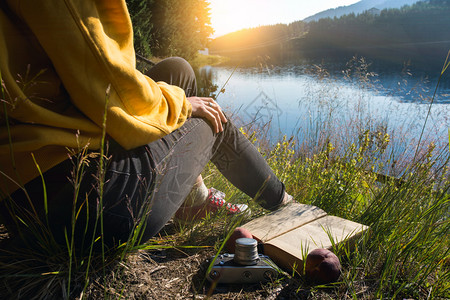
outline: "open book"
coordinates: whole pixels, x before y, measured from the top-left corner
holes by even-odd
[[[337,244],[352,241],[361,235],[369,227],[345,219],[333,216],[328,216],[326,212],[319,208],[314,206],[296,203],[292,203],[282,208],[269,214],[253,220],[241,226],[247,229],[253,234],[254,238],[263,243],[264,254],[269,256],[279,267],[288,270],[296,269],[297,271],[301,272],[303,265],[303,258],[311,251],[317,248],[331,249],[333,244]]]

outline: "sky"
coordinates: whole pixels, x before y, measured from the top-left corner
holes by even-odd
[[[348,5],[358,2],[360,0],[209,0],[211,11],[211,22],[215,32],[213,37],[217,37],[232,32],[242,29],[256,27],[263,25],[270,25],[280,23],[286,24],[303,19],[314,14],[330,8]]]

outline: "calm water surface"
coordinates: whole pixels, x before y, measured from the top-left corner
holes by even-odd
[[[330,72],[310,72],[307,67],[287,65],[282,67],[262,68],[237,68],[225,86],[225,91],[218,96],[218,101],[225,110],[234,114],[233,119],[240,125],[255,123],[259,125],[270,124],[269,136],[273,141],[284,135],[297,137],[299,141],[316,138],[320,135],[331,135],[346,139],[366,129],[375,130],[384,127],[391,136],[406,139],[412,143],[418,139],[430,106],[430,101],[438,79],[428,79],[424,76],[416,76],[409,74],[371,74],[367,76],[344,76],[343,72],[338,70]],[[448,80],[441,84],[431,109],[423,139],[448,143],[448,130],[450,126],[450,87]],[[220,89],[235,69],[231,67],[208,67],[200,69],[201,78],[207,78]]]

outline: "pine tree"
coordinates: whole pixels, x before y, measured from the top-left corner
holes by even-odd
[[[158,56],[181,56],[189,59],[195,56],[198,51],[206,47],[209,37],[213,32],[211,25],[209,3],[205,0],[186,0],[182,1],[170,0],[155,0],[151,6],[152,16],[151,21],[153,25],[152,30],[152,38],[153,42],[151,46],[152,52]]]
[[[152,56],[150,44],[151,42],[151,33],[153,25],[150,21],[152,14],[150,8],[150,6],[153,0],[126,0],[127,5],[133,26],[133,34],[135,51],[143,56],[148,57]]]

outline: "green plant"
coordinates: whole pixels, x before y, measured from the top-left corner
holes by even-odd
[[[106,91],[102,141],[99,153],[90,152],[87,145],[79,145],[78,149],[67,149],[73,166],[70,181],[73,188],[73,196],[71,205],[71,217],[70,226],[64,228],[65,238],[65,243],[60,243],[59,239],[55,238],[49,224],[48,213],[47,184],[36,160],[34,165],[38,170],[42,180],[43,194],[43,212],[38,211],[33,200],[36,195],[28,195],[23,185],[17,183],[26,193],[31,210],[23,209],[8,197],[4,197],[2,192],[2,199],[9,210],[9,214],[19,230],[8,246],[0,250],[1,295],[13,297],[26,297],[31,299],[60,298],[69,299],[80,293],[84,293],[90,282],[99,278],[106,279],[106,274],[112,270],[119,275],[123,270],[123,262],[127,260],[128,256],[140,249],[166,248],[171,246],[151,241],[142,246],[142,236],[146,221],[145,217],[150,209],[149,205],[144,205],[136,218],[135,228],[128,240],[117,246],[105,249],[103,221],[103,203],[102,198],[107,158],[105,141],[106,131],[106,109],[109,97],[109,86]],[[86,167],[98,163],[97,185],[98,191],[98,209],[94,211],[89,210],[89,199],[80,193],[81,186],[86,174]],[[88,228],[89,214],[95,214],[95,221],[94,228]],[[80,223],[86,225],[81,236],[75,233],[75,229]],[[2,105],[7,106],[4,90],[2,81]],[[5,107],[5,119],[8,126],[8,115]],[[105,288],[103,297],[107,298],[107,292]],[[12,159],[14,162],[14,152],[11,148]],[[81,213],[85,210],[86,214]]]
[[[255,130],[240,129],[258,148],[279,178],[285,182],[288,192],[299,202],[320,206],[331,215],[337,215],[369,226],[370,230],[352,245],[335,245],[333,250],[340,258],[343,270],[340,280],[332,285],[309,286],[303,275],[293,272],[266,286],[276,288],[278,283],[290,287],[300,298],[306,290],[310,297],[367,299],[404,298],[447,298],[450,287],[450,220],[450,176],[450,152],[447,144],[429,142],[420,148],[415,158],[405,157],[405,164],[395,166],[402,170],[398,178],[387,176],[380,182],[378,172],[393,164],[390,148],[398,141],[389,134],[389,128],[359,119],[355,131],[348,131],[344,137],[331,125],[336,121],[327,109],[324,116],[317,116],[317,120],[327,120],[322,127],[311,133],[311,145],[300,144],[297,138],[281,137],[278,143],[272,144]],[[151,251],[155,249],[176,248],[182,251],[218,255],[234,229],[246,219],[229,220],[220,215],[209,215],[195,225],[180,225],[166,235],[140,246],[142,230],[145,226],[145,218],[137,218],[135,230],[128,241],[113,249],[95,252],[91,246],[102,239],[86,240],[87,252],[83,255],[75,251],[69,228],[66,245],[57,245],[53,243],[45,221],[36,224],[33,238],[40,246],[34,249],[22,248],[18,251],[0,251],[0,267],[3,293],[39,298],[82,297],[95,282],[100,282],[98,289],[104,298],[127,298],[127,286],[123,282],[128,258],[138,251]],[[202,175],[206,183],[226,193],[228,202],[247,202],[253,212],[251,218],[255,218],[267,212],[230,184],[212,164],[208,164]],[[72,153],[74,165],[72,181],[75,191],[84,177],[84,168],[100,159],[107,159],[106,151],[89,155],[83,145]],[[17,221],[31,224],[35,220],[31,216]],[[74,209],[72,222],[78,222],[79,213]],[[74,194],[74,200],[83,205],[84,199]],[[337,107],[327,106],[326,100],[322,106],[331,110]],[[115,293],[108,290],[112,286],[117,287]],[[332,93],[327,96],[321,99],[333,99]],[[150,208],[142,207],[142,215]],[[101,213],[97,221],[101,229]],[[200,288],[193,293],[202,293]],[[333,140],[334,135],[342,139]]]

